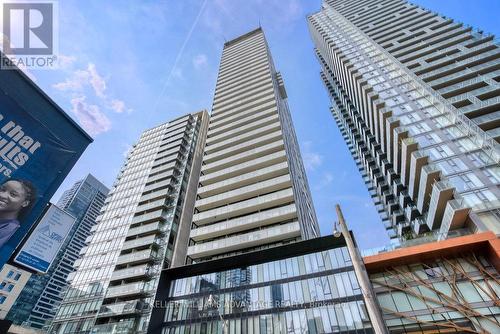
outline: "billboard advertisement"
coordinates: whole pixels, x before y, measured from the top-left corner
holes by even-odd
[[[41,273],[46,273],[54,260],[76,219],[72,216],[56,206],[51,204],[26,241],[21,248],[14,260],[17,263]]]
[[[92,139],[71,120],[60,108],[20,71],[8,70],[0,70],[0,267],[10,259],[13,253],[30,231],[52,196]]]

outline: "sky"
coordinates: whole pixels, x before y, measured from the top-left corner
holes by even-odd
[[[259,26],[263,27],[277,69],[282,73],[288,95],[290,107],[322,234],[332,234],[332,224],[336,219],[334,204],[339,203],[342,207],[348,226],[353,230],[360,248],[365,249],[387,245],[389,240],[363,181],[329,111],[329,100],[319,76],[319,66],[315,57],[306,22],[306,15],[319,10],[321,1],[317,0],[203,0],[139,1],[65,0],[59,2],[59,52],[60,70],[31,70],[30,77],[94,138],[94,142],[88,147],[53,198],[53,202],[76,181],[91,173],[108,186],[112,185],[128,150],[138,139],[143,131],[187,113],[205,109],[210,111],[223,43]],[[500,0],[419,0],[412,2],[491,33],[499,34],[496,14],[500,11]]]

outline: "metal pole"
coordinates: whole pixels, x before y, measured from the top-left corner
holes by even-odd
[[[375,333],[378,334],[388,334],[388,331],[383,320],[382,315],[378,306],[375,295],[371,287],[371,284],[362,259],[352,239],[344,219],[340,206],[337,203],[336,210],[339,221],[340,228],[346,242],[347,248],[353,264],[354,269],[356,274],[371,322]]]

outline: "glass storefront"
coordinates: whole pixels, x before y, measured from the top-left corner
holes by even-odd
[[[372,333],[370,321],[367,314],[360,289],[346,247],[337,247],[288,257],[256,264],[242,265],[222,270],[212,271],[171,280],[168,289],[168,300],[156,301],[155,307],[164,309],[163,333],[330,333],[335,332]],[[304,243],[312,243],[314,239],[295,244],[300,254],[299,250]],[[280,247],[262,252],[280,252]]]

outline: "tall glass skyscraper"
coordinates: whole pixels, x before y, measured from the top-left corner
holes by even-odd
[[[42,328],[50,324],[62,299],[62,294],[67,285],[66,279],[70,273],[74,271],[74,263],[78,259],[80,250],[85,246],[86,239],[90,236],[91,230],[102,207],[109,189],[93,176],[89,174],[84,179],[77,182],[68,190],[64,192],[57,206],[74,217],[75,221],[66,239],[47,273],[43,274],[33,274],[28,281],[8,314],[6,318],[16,324],[37,328]]]
[[[281,74],[275,70],[271,55],[262,29],[258,28],[224,44],[215,93],[196,201],[189,246],[187,251],[188,263],[204,261],[319,236],[319,229],[309,188],[287,102],[287,97]]]
[[[151,308],[151,300],[156,291],[160,272],[178,259],[184,259],[189,232],[209,116],[206,110],[183,116],[144,132],[138,142],[129,153],[118,177],[106,200],[100,216],[86,247],[80,252],[81,257],[75,264],[78,270],[69,277],[70,286],[58,311],[50,331],[54,333],[141,333],[147,329]]]
[[[429,232],[433,238],[443,239],[453,234],[490,230],[500,234],[500,153],[498,143],[500,132],[500,71],[498,67],[500,50],[493,37],[403,0],[324,0],[320,11],[307,17],[317,56],[322,68],[321,75],[331,97],[331,111],[376,203],[391,237],[407,240]]]

